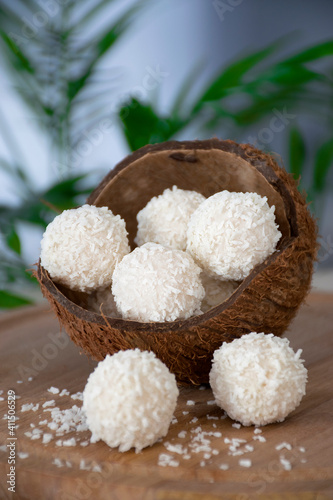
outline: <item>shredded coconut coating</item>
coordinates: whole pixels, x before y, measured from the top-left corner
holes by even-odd
[[[130,252],[125,224],[119,215],[115,215],[106,207],[98,207],[91,205],[84,205],[76,209],[66,210],[56,217],[47,227],[41,243],[41,264],[49,273],[53,280],[72,289],[85,292],[104,287],[111,284],[112,276],[116,263]]]
[[[174,321],[180,319],[186,319],[195,314],[199,313],[201,302],[204,296],[204,289],[201,283],[200,274],[201,270],[194,262],[191,256],[183,251],[167,248],[155,243],[146,243],[126,256],[116,266],[113,277],[112,291],[114,295],[117,308],[125,319],[135,320],[141,322],[155,322]]]
[[[238,281],[244,279],[256,265],[261,263],[274,252],[281,235],[275,222],[275,206],[269,207],[266,197],[262,197],[256,193],[242,193],[230,192],[225,190],[212,196],[202,203],[193,214],[189,223],[187,235],[187,250],[201,267],[209,274],[223,280],[234,280]]]
[[[87,303],[87,308],[93,312],[100,314],[102,313],[107,316],[115,318],[120,318],[121,316],[117,309],[113,294],[109,285],[107,288],[100,289],[95,292],[93,292],[88,296]]]
[[[112,448],[119,447],[119,451],[124,452],[132,448],[139,452],[144,448],[152,445],[160,438],[166,436],[175,409],[179,393],[175,377],[161,361],[157,359],[154,353],[136,349],[134,350],[120,351],[112,356],[107,355],[105,359],[99,363],[94,372],[89,377],[83,395],[83,409],[86,414],[88,426],[92,433],[92,443],[102,439]]]
[[[140,246],[148,242],[153,242],[181,250],[186,250],[187,230],[188,222],[193,213],[206,198],[202,195],[194,191],[178,189],[176,185],[171,189],[167,189],[160,195],[151,199],[148,203],[137,215],[138,227],[138,231],[135,239],[135,243]]]
[[[228,299],[232,294],[236,290],[240,283],[236,281],[222,281],[218,279],[214,278],[210,276],[206,273],[202,271],[201,277],[202,283],[204,287],[205,291],[205,295],[201,305],[201,310],[205,312]]]
[[[226,411],[231,418],[240,422],[245,426],[254,425],[260,426],[275,422],[281,422],[299,405],[304,394],[307,380],[307,371],[300,357],[302,350],[294,352],[287,339],[282,339],[270,334],[252,332],[229,343],[223,343],[221,347],[215,351],[210,376],[210,383],[216,400],[219,406]]]

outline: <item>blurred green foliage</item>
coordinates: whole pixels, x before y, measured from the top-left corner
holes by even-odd
[[[31,34],[28,44],[22,37],[22,17],[30,18],[40,9],[38,0],[17,0],[15,6],[7,1],[0,0],[0,23],[1,49],[18,93],[28,106],[49,138],[56,164],[61,167],[61,178],[42,192],[38,192],[32,184],[15,136],[0,116],[0,132],[13,152],[11,162],[0,157],[0,168],[14,180],[20,195],[20,203],[14,207],[0,204],[0,308],[16,307],[32,301],[17,291],[37,284],[26,268],[32,266],[22,256],[18,224],[22,222],[44,228],[58,212],[79,205],[94,186],[90,177],[77,171],[73,175],[72,154],[82,137],[82,132],[104,117],[117,81],[112,73],[100,78],[99,62],[132,26],[146,2],[139,1],[110,21],[106,30],[92,29],[97,15],[107,17],[114,0],[104,0],[57,3],[57,13],[49,17],[47,23]],[[333,162],[333,89],[332,72],[333,40],[322,43],[287,57],[280,57],[289,41],[288,37],[260,50],[241,57],[222,68],[212,79],[205,82],[197,96],[193,95],[193,87],[203,68],[197,64],[190,71],[167,113],[161,113],[156,104],[132,97],[126,102],[118,103],[118,124],[126,139],[130,150],[135,150],[148,143],[155,143],[172,139],[183,139],[189,129],[198,137],[209,137],[215,135],[240,141],[248,134],[257,146],[269,148],[270,141],[261,140],[261,131],[267,130],[267,123],[276,113],[280,118],[283,135],[288,145],[289,157],[287,166],[297,179],[301,176],[300,189],[306,188],[312,200],[316,199],[325,188],[327,176]],[[308,115],[326,131],[312,150],[308,152],[307,141],[299,118]],[[295,118],[288,126],[281,119],[285,113],[294,114]],[[93,36],[82,38],[82,33],[91,31]],[[261,126],[253,139],[251,133]]]

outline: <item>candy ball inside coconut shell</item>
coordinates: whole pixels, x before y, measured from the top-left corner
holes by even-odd
[[[86,298],[83,293],[71,291],[53,282],[45,269],[39,264],[37,274],[43,293],[52,306],[61,323],[73,341],[87,354],[97,360],[121,350],[136,348],[153,351],[169,368],[180,383],[208,383],[213,353],[225,341],[229,342],[253,331],[272,333],[279,336],[285,331],[309,290],[317,247],[316,238],[318,229],[294,180],[284,169],[280,168],[273,157],[258,150],[247,144],[212,139],[200,141],[169,142],[145,146],[127,157],[112,170],[89,197],[87,202],[100,207],[106,206],[125,220],[130,242],[133,249],[137,228],[136,214],[154,197],[175,185],[181,189],[197,191],[207,198],[220,191],[254,192],[267,197],[269,206],[275,205],[276,220],[282,235],[275,252],[261,264],[256,266],[228,299],[202,314],[183,320],[172,322],[143,323],[110,317],[90,311],[85,308]]]

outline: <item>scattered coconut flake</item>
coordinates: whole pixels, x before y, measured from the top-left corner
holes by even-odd
[[[247,467],[247,468],[252,466],[252,461],[249,459],[240,459],[239,461],[239,465],[243,467]]]
[[[159,456],[158,461],[158,465],[161,466],[166,467],[164,466],[178,467],[179,465],[179,461],[174,459],[175,458],[171,455],[165,453],[161,453]]]
[[[253,440],[256,440],[260,442],[266,442],[266,438],[265,437],[260,435],[257,435],[253,437]]]
[[[55,387],[51,386],[53,387],[50,387],[47,391],[53,394],[57,394],[59,393],[59,389]]]
[[[7,449],[6,445],[0,445],[0,451],[5,452],[7,451]]]
[[[214,399],[215,400],[211,400],[207,401],[207,405],[215,405],[216,404],[216,400]]]
[[[59,458],[55,458],[52,463],[53,464],[57,466],[58,467],[63,467],[64,465],[62,461]]]
[[[61,396],[61,397],[66,395],[70,395],[70,393],[67,389],[63,389],[60,393],[59,396]]]
[[[84,446],[82,447],[88,446],[89,442],[90,441],[82,441],[81,443],[80,441],[80,446]]]
[[[171,420],[171,424],[175,424],[178,423],[178,420],[174,415]]]
[[[33,380],[33,377],[31,376],[27,378],[29,379],[28,380],[29,382]]]
[[[21,459],[25,459],[29,457],[29,453],[25,452],[18,452],[18,457]]]
[[[80,464],[79,466],[80,470],[85,470],[89,471],[91,469],[90,466],[89,466],[86,464],[84,459],[81,459]]]
[[[41,420],[39,423],[39,425],[45,425],[49,422],[48,421],[46,418],[45,420]]]
[[[282,455],[280,458],[280,462],[284,469],[288,471],[290,471],[292,468],[291,462],[288,460]]]
[[[23,382],[22,380],[19,380],[15,383],[20,384],[24,383]]]
[[[195,401],[191,400],[187,400],[187,403],[185,403],[189,406],[191,406],[195,405]]]
[[[4,398],[2,397],[0,397],[0,401],[4,401]]]
[[[49,400],[51,401],[47,401],[43,403],[42,407],[44,408],[52,406],[55,406],[55,400]]]
[[[47,444],[52,440],[53,436],[51,433],[45,433],[44,435],[43,433],[43,438],[42,442],[43,444]]]
[[[82,409],[75,405],[73,407],[63,410],[58,409],[60,408],[53,408],[51,413],[52,421],[47,426],[52,430],[56,430],[57,434],[62,433],[67,433],[73,431],[79,432],[88,430],[85,414],[84,414]]]
[[[206,417],[208,420],[219,420],[219,417],[218,416],[214,416],[207,414]]]
[[[71,395],[71,399],[76,400],[84,401],[83,400],[83,394],[82,392],[78,392],[76,393]]]
[[[178,437],[181,438],[185,438],[187,433],[184,429],[183,431],[179,432]]]
[[[181,413],[185,416],[189,414],[189,412],[188,411],[184,411]]]
[[[290,451],[292,448],[292,447],[289,443],[285,442],[282,442],[276,446],[275,449],[279,451],[283,449],[286,449]]]
[[[70,461],[66,460],[66,462],[65,462],[67,467],[70,468],[72,467],[72,463]]]
[[[32,407],[32,411],[36,412],[39,408],[39,403],[37,403]]]
[[[233,428],[240,429],[241,428],[241,424],[237,423],[233,423],[232,426]]]
[[[56,441],[55,444],[55,445],[60,447],[61,445],[62,447],[63,441],[60,439]]]
[[[254,447],[252,445],[248,444],[245,445],[245,450],[249,452],[253,452],[254,451]]]
[[[197,417],[193,417],[190,422],[192,424],[197,423],[198,422],[198,418]]]
[[[34,405],[33,403],[29,403],[27,404],[23,404],[21,407],[21,412],[25,412],[31,410],[32,410],[32,409]]]
[[[52,412],[54,410],[59,410],[59,407],[54,407],[56,408],[48,407],[50,408],[46,408],[42,411],[47,412]]]
[[[41,435],[39,434],[32,434],[31,438],[29,439],[34,440],[40,439]]]
[[[206,386],[202,385],[199,387],[199,390],[206,390]]]
[[[165,442],[164,445],[166,448],[170,453],[174,453],[182,455],[187,453],[187,448],[184,448],[183,445],[179,444],[173,444],[169,442]]]
[[[303,453],[307,450],[303,447],[300,447],[298,448],[301,453]]]
[[[256,427],[254,430],[254,434],[258,434],[262,433],[262,430],[260,428]]]
[[[229,465],[224,463],[219,466],[220,469],[225,471],[229,469]]]

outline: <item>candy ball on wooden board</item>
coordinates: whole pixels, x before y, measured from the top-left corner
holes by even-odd
[[[174,185],[173,188],[164,190],[162,194],[151,199],[148,203],[137,215],[138,225],[138,229],[135,241],[138,246],[148,242],[153,242],[181,250],[185,250],[187,238],[186,234],[189,220],[192,214],[205,199],[199,192],[179,189]]]
[[[255,266],[262,263],[267,257],[273,253],[279,240],[282,236],[275,222],[274,206],[268,207],[267,198],[254,193],[239,193],[225,190],[210,197],[201,204],[191,217],[188,227],[187,238],[187,250],[201,267],[209,274],[222,280],[243,280]]]
[[[265,153],[247,144],[238,144],[233,141],[214,139],[199,141],[173,141],[146,146],[126,157],[108,173],[88,199],[88,203],[101,207],[106,206],[125,220],[130,243],[134,249],[134,239],[137,233],[137,214],[151,199],[174,185],[181,189],[197,191],[207,198],[223,190],[234,192],[256,192],[262,197],[266,196],[270,207],[274,205],[276,222],[282,235],[274,252],[260,264],[255,267],[228,299],[203,314],[172,322],[140,322],[103,316],[89,311],[78,305],[78,292],[69,293],[56,283],[42,265],[38,265],[37,274],[42,290],[66,331],[83,352],[98,360],[121,349],[130,349],[138,347],[143,350],[151,350],[167,365],[180,383],[208,383],[213,352],[225,341],[230,341],[254,330],[281,335],[287,328],[310,289],[314,261],[317,253],[317,229],[315,221],[308,208],[304,195],[298,191],[296,181],[278,164],[274,155]]]
[[[153,444],[160,438],[166,436],[175,409],[179,392],[176,382],[175,377],[161,361],[155,357],[154,353],[137,349],[133,350],[121,351],[112,356],[108,356],[98,364],[94,371],[89,377],[83,393],[83,409],[86,415],[88,427],[92,433],[92,443],[102,439],[111,447],[115,448],[119,447],[119,451],[124,452],[134,447],[137,453],[144,448]]]
[[[146,243],[126,256],[117,264],[113,276],[112,290],[117,307],[124,318],[144,322],[155,322],[174,321],[178,319],[185,319],[200,311],[201,301],[204,295],[204,291],[200,278],[201,269],[196,265],[190,255],[180,250],[171,249],[155,243]]]
[[[281,422],[298,406],[305,393],[307,378],[307,371],[300,357],[302,351],[300,348],[296,354],[289,345],[289,341],[270,334],[252,332],[229,343],[224,343],[214,354],[210,378],[210,383],[216,400],[219,406],[228,413],[229,417],[240,422],[245,426],[254,425],[260,426],[275,422]]]
[[[117,261],[122,259],[130,250],[124,221],[119,215],[115,215],[106,207],[98,207],[91,205],[84,205],[76,209],[66,210],[59,215],[47,226],[42,239],[40,260],[43,267],[48,271],[50,276],[55,282],[66,286],[72,290],[88,292],[111,284],[112,276]]]

